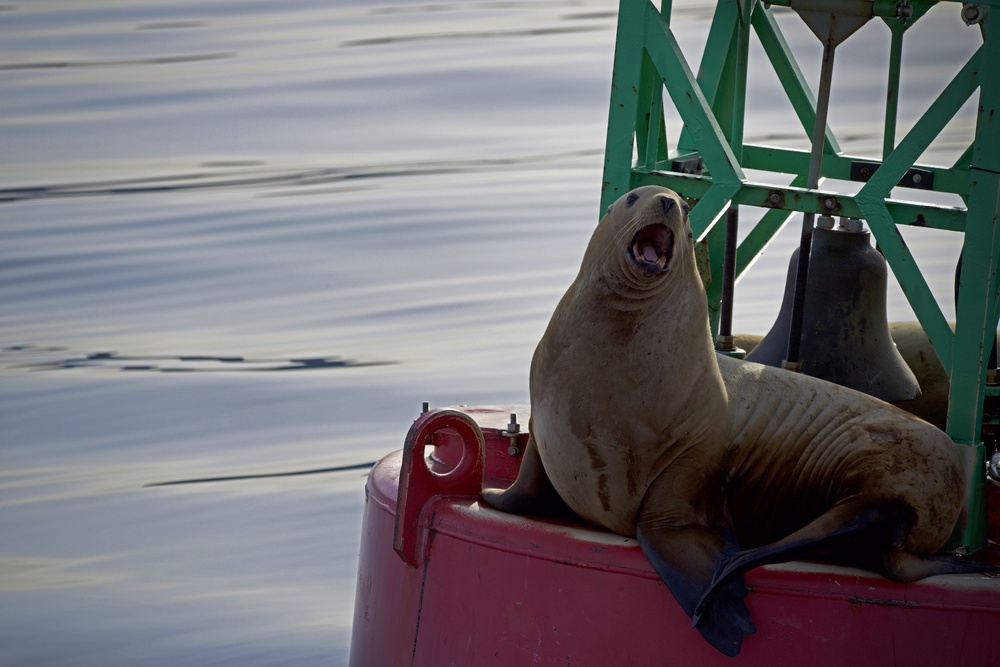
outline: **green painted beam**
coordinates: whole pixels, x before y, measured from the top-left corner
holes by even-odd
[[[658,75],[648,56],[644,52],[640,72],[640,84],[637,92],[635,130],[637,159],[635,165],[636,169],[654,169],[667,161],[667,153],[663,97]]]
[[[638,107],[638,84],[641,79],[642,59],[642,45],[644,41],[646,8],[643,3],[632,0],[620,0],[607,132],[600,214],[631,187],[631,170],[635,133],[635,123]]]
[[[778,173],[797,174],[806,174],[808,169],[809,151],[748,144],[744,146],[743,164],[744,168]],[[969,186],[968,165],[971,159],[971,150],[963,165],[960,161],[953,168],[923,164],[913,164],[913,168],[928,172],[933,181],[933,191],[957,194],[963,196],[967,195]],[[823,177],[848,181],[852,180],[851,168],[853,163],[862,163],[880,166],[882,161],[870,157],[839,154],[841,155],[825,155],[821,173]]]
[[[822,215],[831,214],[836,216],[863,217],[863,211],[852,196],[839,191],[820,188],[812,190],[798,186],[795,182],[804,182],[804,176],[787,186],[779,186],[751,181],[743,183],[731,196],[734,203],[764,208]],[[964,209],[927,203],[886,200],[885,205],[893,224],[923,227],[956,232],[963,232],[965,228],[966,213]],[[673,189],[683,196],[696,200],[702,198],[713,184],[710,178],[662,171],[642,172],[633,173],[634,186],[656,184]],[[831,211],[824,203],[829,199],[836,199],[836,207]],[[770,198],[778,194],[779,204],[773,204]]]
[[[996,332],[1000,288],[1000,150],[1000,80],[995,74],[985,74],[988,65],[1000,62],[1000,21],[995,13],[983,25],[984,44],[980,52],[979,100],[975,140],[970,164],[971,180],[968,200],[968,218],[956,310],[955,340],[952,351],[950,388],[947,430],[952,439],[961,444],[966,464],[968,487],[967,505],[970,518],[961,535],[961,543],[973,551],[986,545],[985,521],[978,521],[977,517],[985,517],[985,481],[982,473],[985,461],[985,448],[981,439],[986,360]]]

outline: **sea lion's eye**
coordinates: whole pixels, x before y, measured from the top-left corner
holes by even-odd
[[[689,214],[690,210],[690,206],[687,202],[682,200],[681,203],[681,207],[685,215]]]
[[[626,200],[626,207],[630,207],[639,199],[639,195],[635,193],[630,193]]]

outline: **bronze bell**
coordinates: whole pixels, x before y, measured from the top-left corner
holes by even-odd
[[[806,289],[800,355],[803,373],[864,392],[886,401],[910,400],[920,395],[919,383],[899,353],[890,335],[886,312],[887,269],[885,259],[870,243],[870,234],[859,221],[852,220],[850,225],[832,228],[832,218],[826,218],[827,225],[816,227],[813,231]],[[760,343],[746,358],[750,361],[780,367],[786,354],[799,250],[795,249],[790,260],[784,296],[776,322]]]

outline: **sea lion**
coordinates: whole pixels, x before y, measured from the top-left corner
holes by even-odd
[[[723,654],[737,655],[745,635],[755,632],[745,601],[744,572],[760,564],[833,554],[903,582],[934,574],[989,569],[983,565],[937,555],[958,520],[965,492],[960,454],[947,435],[927,423],[867,395],[795,373],[718,356],[713,349],[703,285],[696,267],[686,201],[666,188],[647,186],[628,192],[610,207],[593,234],[577,277],[559,303],[533,357],[529,376],[532,413],[521,473],[508,490],[484,490],[484,500],[498,509],[523,514],[575,514],[625,536],[634,536],[650,562],[702,635]]]

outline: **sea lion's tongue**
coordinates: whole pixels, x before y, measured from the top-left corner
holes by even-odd
[[[641,265],[652,265],[659,269],[664,269],[669,258],[672,235],[669,229],[661,224],[653,224],[640,229],[633,239],[631,250],[634,259]]]

